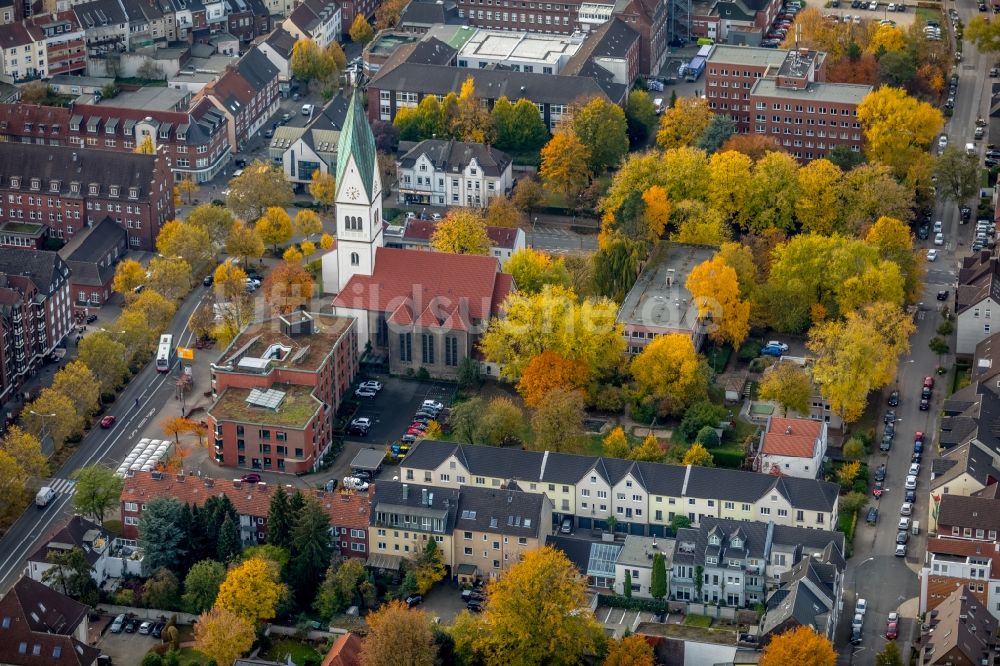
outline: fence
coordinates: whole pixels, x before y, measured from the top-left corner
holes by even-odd
[[[178,624],[193,624],[199,615],[172,611],[105,604],[100,604],[96,610],[101,613],[106,613],[113,616],[121,614],[131,614],[139,618],[146,620],[157,620],[162,617],[168,619],[172,616],[176,616]]]

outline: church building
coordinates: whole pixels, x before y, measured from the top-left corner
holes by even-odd
[[[336,294],[333,300],[333,314],[357,318],[359,354],[370,342],[373,353],[387,358],[392,374],[425,368],[433,377],[456,377],[460,363],[467,357],[477,357],[476,345],[492,317],[499,316],[504,299],[514,288],[511,276],[502,272],[498,258],[486,256],[461,255],[384,247],[382,208],[383,194],[373,135],[359,94],[353,94],[338,142],[335,209],[337,228],[336,248],[323,256],[323,282],[325,291]]]

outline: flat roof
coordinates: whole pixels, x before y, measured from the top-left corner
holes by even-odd
[[[474,27],[465,25],[437,25],[430,28],[426,34],[426,38],[433,37],[438,39],[458,51],[475,35],[478,29]]]
[[[385,454],[384,450],[372,448],[367,448],[359,451],[349,464],[352,469],[370,470],[374,471],[380,468],[384,462]]]
[[[389,55],[402,45],[414,42],[419,41],[422,35],[410,34],[390,33],[386,32],[377,36],[367,48],[370,54],[375,55]]]
[[[253,322],[243,330],[220,356],[215,369],[224,372],[240,372],[238,365],[242,359],[267,357],[269,366],[287,368],[305,371],[317,371],[326,357],[331,354],[337,342],[353,323],[353,318],[309,313],[312,323],[312,334],[287,335],[283,329],[282,316],[276,316],[268,320]],[[235,366],[232,370],[221,367],[231,365]],[[293,315],[283,315],[287,319]]]
[[[251,391],[256,389],[229,387],[222,393],[208,411],[217,421],[227,421],[299,429],[303,429],[322,407],[322,402],[312,395],[312,388],[307,386],[286,384],[273,384],[269,390],[284,392],[284,396],[275,408],[258,406],[248,402]]]
[[[479,29],[459,51],[460,57],[500,61],[510,60],[535,62],[556,65],[563,59],[569,59],[580,47],[583,41],[570,35],[545,35],[536,33],[487,30]]]
[[[753,95],[776,98],[793,99],[819,102],[849,104],[858,105],[873,89],[871,85],[832,83],[811,83],[804,89],[799,90],[795,89],[778,87],[774,79],[760,78],[750,93]]]
[[[169,80],[199,82],[209,83],[217,79],[226,72],[226,66],[239,59],[231,56],[217,54],[206,58],[191,57],[176,74],[168,78]]]
[[[627,295],[616,320],[630,327],[648,327],[652,329],[682,332],[693,332],[697,324],[697,308],[692,300],[691,294],[684,286],[690,272],[697,265],[712,258],[717,251],[717,247],[661,242],[654,251],[641,275]]]
[[[633,535],[627,535],[624,544],[617,557],[616,564],[648,567],[652,567],[653,557],[657,552],[664,554],[667,570],[671,567],[673,554],[676,541],[671,539]]]
[[[745,65],[759,67],[780,67],[784,61],[788,51],[784,49],[773,49],[756,47],[716,44],[707,60],[709,64],[722,64]]]
[[[182,112],[187,110],[187,103],[190,99],[191,93],[185,90],[181,90],[165,87],[143,87],[136,91],[127,91],[121,92],[112,99],[103,100],[102,104],[111,107],[154,110],[159,111],[175,111]],[[76,104],[86,105],[93,104],[94,96],[90,94],[82,94],[75,100]]]

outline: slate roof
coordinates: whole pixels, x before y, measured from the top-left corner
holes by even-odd
[[[955,313],[960,314],[973,307],[988,297],[1000,302],[1000,261],[995,257],[990,256],[988,251],[984,253],[978,253],[963,259],[963,264],[959,271],[958,286],[956,290]]]
[[[296,38],[283,28],[279,26],[266,37],[265,42],[271,46],[278,54],[287,59],[290,59],[294,45],[297,41]]]
[[[0,598],[0,663],[16,666],[34,666],[40,664],[47,666],[92,666],[101,652],[75,639],[72,635],[80,624],[86,620],[89,607],[73,600],[46,586],[27,577],[21,577],[7,594]],[[25,644],[26,654],[20,652],[21,643]]]
[[[99,186],[98,195],[107,196],[109,186],[116,185],[120,187],[123,201],[131,187],[139,188],[139,200],[148,198],[154,177],[154,165],[158,156],[137,154],[129,152],[82,150],[77,148],[9,142],[2,142],[0,146],[0,187],[9,188],[12,177],[21,177],[21,188],[27,191],[32,178],[41,179],[41,191],[47,193],[53,192],[50,186],[53,180],[59,180],[59,194],[66,196],[70,191],[70,182],[81,183],[81,194],[87,192],[91,183]]]
[[[91,548],[95,538],[103,538],[106,545],[110,545],[111,538],[99,525],[88,520],[79,515],[74,515],[69,521],[43,543],[29,556],[28,560],[34,562],[48,562],[48,554],[50,549],[59,550],[68,550],[76,547],[82,550],[88,562],[93,566],[101,557],[101,553]]]
[[[413,447],[403,463],[404,467],[414,469],[435,469],[454,454],[471,474],[542,483],[576,484],[592,470],[614,485],[627,473],[633,473],[651,494],[737,501],[751,503],[773,491],[779,492],[797,509],[821,511],[830,511],[837,502],[840,486],[829,482],[791,477],[774,477],[747,471],[631,461],[561,453],[543,452],[450,443],[426,439],[420,441]],[[437,253],[426,253],[433,257]]]
[[[252,47],[237,61],[237,68],[241,76],[258,92],[263,91],[278,75],[278,70],[270,60],[258,48]]]
[[[27,251],[22,249],[0,248],[0,275],[11,276],[20,276],[30,279],[39,291],[48,296],[52,296],[69,275],[69,270],[67,265],[56,252],[44,251]]]
[[[420,142],[398,159],[403,168],[412,168],[420,156],[426,156],[436,170],[451,173],[465,170],[474,160],[483,171],[485,176],[500,177],[512,163],[512,158],[507,154],[489,145],[478,143],[431,139]]]
[[[364,109],[363,101],[358,90],[353,90],[348,108],[337,146],[337,156],[336,181],[339,188],[349,164],[349,157],[353,158],[369,200],[373,198],[374,176],[376,153],[374,137]]]
[[[742,521],[704,517],[697,527],[677,529],[673,563],[698,565],[705,563],[706,554],[717,557],[718,566],[724,568],[726,558],[767,560],[770,556],[771,536],[774,524],[754,521]],[[710,545],[710,538],[717,535],[720,540],[720,546]],[[740,548],[733,547],[732,540],[738,536],[742,542]],[[692,549],[689,544],[695,544]]]
[[[811,626],[826,635],[836,597],[835,584],[836,568],[832,565],[816,561],[812,558],[803,558],[791,570],[783,575],[781,586],[768,599],[766,606],[766,613],[761,626],[761,633],[766,635],[778,627],[787,628],[786,622],[793,620],[798,625]]]
[[[380,481],[375,484],[375,493],[372,501],[373,507],[370,525],[375,523],[377,513],[394,509],[390,507],[404,507],[416,513],[432,513],[436,515],[443,515],[445,520],[444,531],[449,534],[455,529],[459,500],[459,490],[390,481]]]
[[[560,72],[564,75],[571,76],[585,75],[585,66],[592,63],[593,59],[602,57],[616,59],[626,58],[634,43],[640,39],[640,34],[619,17],[613,17],[590,32],[580,47],[567,62]]]
[[[412,44],[408,50],[405,58],[406,62],[430,65],[450,65],[459,51],[435,37],[430,37]]]
[[[582,574],[586,573],[589,567],[591,546],[594,541],[566,536],[555,534],[546,537],[545,545],[550,546],[564,553],[567,557]]]
[[[472,69],[404,62],[392,67],[383,66],[368,84],[374,89],[413,92],[445,96],[451,92],[458,93],[467,77],[473,78],[477,95],[486,100],[496,100],[505,95],[512,103],[524,97],[538,104],[570,104],[576,99],[588,97],[602,97],[618,104],[625,99],[626,89],[624,85],[609,83],[602,84],[592,78],[520,72],[503,69]]]
[[[964,656],[968,663],[980,663],[984,654],[993,654],[994,637],[997,629],[997,621],[974,595],[971,589],[964,585],[954,590],[943,602],[936,607],[937,615],[930,620],[931,632],[927,636],[922,649],[923,653],[929,657],[921,659],[920,663],[932,666],[937,664],[954,663],[957,656],[952,653],[957,649]],[[967,619],[974,618],[973,622]]]
[[[121,257],[127,250],[127,231],[107,216],[87,231],[86,237],[64,258],[70,268],[73,283],[97,286],[107,285],[114,275],[117,264],[112,261],[101,263],[111,249],[116,246],[122,247]]]
[[[987,531],[992,530],[1000,531],[1000,500],[989,498],[946,494],[941,497],[937,521],[939,526],[952,526],[965,527]]]
[[[761,454],[770,455],[805,458],[812,458],[819,449],[819,443],[823,430],[823,423],[812,419],[773,417],[768,418],[766,429],[762,435]]]
[[[400,25],[425,26],[429,27],[435,25],[455,22],[456,14],[454,5],[449,2],[448,4],[424,0],[416,0],[407,4],[401,14]]]
[[[1000,471],[993,466],[991,455],[972,442],[950,449],[940,458],[933,460],[932,469],[931,489],[935,490],[966,473],[983,486],[987,486],[1000,480]]]
[[[497,533],[515,537],[524,537],[537,538],[545,533],[551,526],[543,526],[543,507],[546,500],[543,494],[493,488],[482,488],[471,486],[463,486],[460,491],[458,514],[454,530]]]
[[[71,8],[75,13],[82,27],[86,29],[103,26],[112,26],[117,24],[128,23],[129,19],[122,6],[117,0],[92,0],[88,2],[75,5]]]

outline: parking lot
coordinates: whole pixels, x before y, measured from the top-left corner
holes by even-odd
[[[116,665],[131,666],[140,664],[148,651],[161,642],[159,639],[146,635],[140,635],[136,633],[112,633],[108,631],[101,638],[97,645],[102,653],[112,658],[112,663]]]
[[[854,8],[849,1],[841,0],[841,6],[837,8],[827,7],[821,10],[824,15],[837,16],[841,21],[845,22],[851,17],[860,17],[860,21],[873,21],[890,20],[894,22],[896,26],[905,29],[912,25],[916,18],[916,11],[913,5],[906,6],[905,12],[888,11],[888,3],[880,2],[876,10],[867,9],[867,4],[862,7]]]
[[[455,389],[455,385],[428,381],[408,380],[390,377],[384,378],[378,377],[384,387],[374,398],[359,398],[360,406],[354,418],[368,417],[372,420],[371,428],[366,437],[349,436],[347,440],[364,442],[370,445],[390,443],[404,435],[415,414],[424,400],[435,400],[447,406],[452,400]]]

